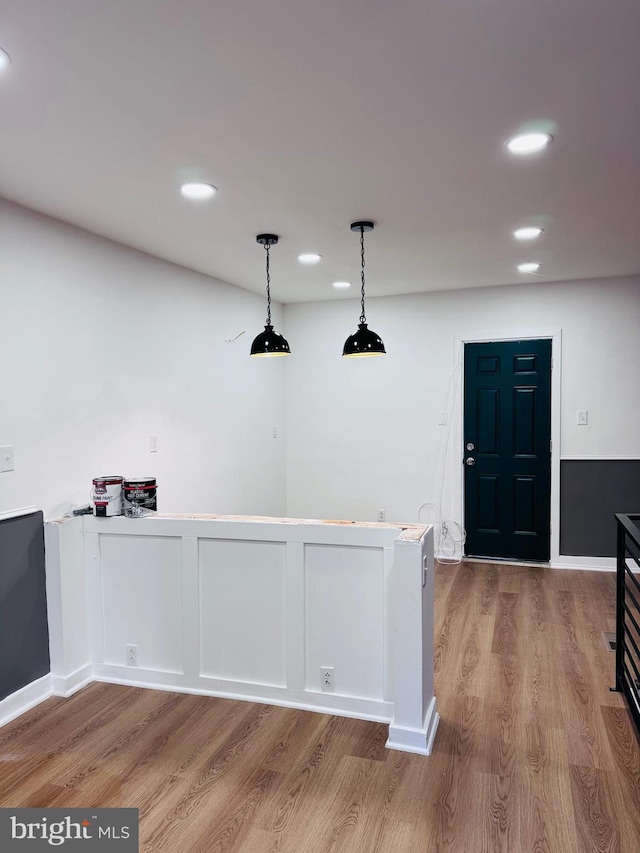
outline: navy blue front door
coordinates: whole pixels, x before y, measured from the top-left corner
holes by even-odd
[[[464,362],[464,466],[466,555],[538,561],[547,561],[550,556],[551,414],[551,340],[536,340],[465,344]]]

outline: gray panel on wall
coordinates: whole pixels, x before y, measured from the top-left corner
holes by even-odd
[[[614,513],[640,513],[640,460],[562,460],[560,464],[560,554],[570,556],[612,557],[616,552],[616,528]]]
[[[0,700],[48,673],[50,668],[48,626],[46,604],[43,514],[39,512],[28,515],[0,521]]]

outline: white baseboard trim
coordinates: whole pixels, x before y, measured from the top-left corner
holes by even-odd
[[[20,508],[13,510],[11,510],[0,513],[0,521],[8,520],[14,518],[32,514],[36,512],[36,507],[32,506]]]
[[[283,687],[228,681],[200,676],[186,676],[178,674],[136,669],[134,679],[131,674],[131,668],[104,664],[95,664],[93,670],[93,680],[103,682],[180,693],[200,695],[266,704],[377,722],[390,723],[394,707],[389,702],[311,691],[289,689]]]
[[[550,567],[556,569],[581,570],[591,571],[616,572],[616,557],[595,557],[573,556],[563,556],[561,555],[549,563]]]
[[[389,728],[389,736],[385,747],[396,750],[429,756],[432,752],[433,744],[439,721],[439,715],[436,710],[436,701],[434,696],[429,705],[422,728],[416,729],[391,724]]]
[[[476,563],[501,565],[519,567],[533,567],[572,570],[616,572],[616,557],[578,557],[561,555],[548,562],[542,562],[512,561],[508,560],[464,556],[463,561]]]
[[[93,681],[93,665],[87,664],[68,676],[52,675],[52,691],[54,695],[68,698]]]
[[[48,674],[17,691],[0,701],[0,728],[34,707],[53,695],[53,680],[51,674]]]
[[[640,457],[636,456],[590,456],[581,455],[577,456],[561,456],[560,461],[616,461],[639,461]]]

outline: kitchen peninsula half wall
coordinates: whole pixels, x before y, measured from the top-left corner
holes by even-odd
[[[47,583],[54,692],[66,696],[91,680],[249,700],[389,723],[388,747],[429,755],[438,723],[433,686],[433,529],[419,525],[359,523],[243,516],[157,514],[142,519],[88,517],[57,520],[46,525]]]

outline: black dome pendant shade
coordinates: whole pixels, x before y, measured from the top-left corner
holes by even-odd
[[[360,232],[361,256],[361,311],[360,320],[357,332],[347,338],[343,350],[343,357],[371,357],[386,354],[384,344],[381,338],[367,326],[365,312],[365,276],[364,233],[372,231],[374,227],[373,221],[358,221],[351,223],[351,231]]]
[[[386,354],[384,344],[380,337],[376,333],[369,329],[366,323],[360,323],[358,327],[358,331],[349,337],[346,341],[343,350],[343,356],[348,357],[368,357]]]
[[[273,234],[259,234],[256,238],[257,242],[264,246],[266,253],[267,301],[267,317],[264,331],[256,336],[252,343],[250,355],[256,357],[264,357],[285,356],[290,354],[290,349],[287,340],[280,334],[274,331],[271,321],[270,269],[270,247],[278,242],[278,236]]]
[[[251,356],[264,357],[290,355],[290,350],[289,345],[285,338],[279,333],[274,331],[272,324],[266,324],[264,332],[260,333],[254,340],[251,347]]]

